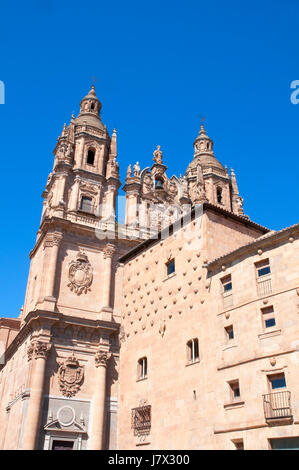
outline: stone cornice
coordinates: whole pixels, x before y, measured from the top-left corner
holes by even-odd
[[[96,245],[100,246],[101,243],[108,242],[111,240],[114,242],[121,241],[122,243],[135,241],[121,238],[118,238],[118,234],[113,231],[106,230],[102,239],[98,237],[94,226],[83,225],[79,223],[73,222],[69,220],[53,216],[51,217],[46,217],[43,221],[39,230],[40,235],[35,245],[28,255],[31,259],[43,241],[45,237],[49,232],[53,233],[58,230],[62,230],[65,235],[69,232],[73,232],[84,235],[85,237],[88,233],[88,237],[94,241]]]
[[[120,324],[114,321],[92,320],[81,317],[74,317],[70,315],[66,315],[59,313],[37,310],[36,311],[32,311],[25,317],[23,326],[5,352],[5,357],[6,361],[11,358],[18,348],[30,334],[32,334],[35,329],[41,330],[44,325],[48,331],[56,322],[61,321],[73,326],[104,330],[108,332],[118,332]],[[39,337],[42,338],[49,335],[40,333]],[[0,370],[6,365],[0,365]]]
[[[21,320],[16,318],[8,318],[2,317],[4,318],[0,318],[0,328],[5,327],[12,328],[10,329],[19,330],[20,328]]]

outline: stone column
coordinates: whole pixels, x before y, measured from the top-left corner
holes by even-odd
[[[46,361],[52,345],[43,341],[33,341],[30,345],[27,352],[28,354],[28,360],[32,360],[34,361],[31,374],[31,381],[30,396],[25,425],[22,450],[33,450],[37,447],[41,412],[43,395],[44,377],[45,377]]]
[[[103,449],[104,442],[105,420],[105,413],[106,391],[106,371],[108,362],[111,356],[108,348],[101,346],[97,351],[95,355],[95,365],[96,369],[95,386],[94,406],[93,413],[93,418],[91,438],[91,450],[99,450]]]
[[[48,259],[48,263],[44,263],[44,270],[43,274],[44,282],[44,300],[52,302],[57,300],[54,296],[54,290],[57,268],[57,263],[59,248],[62,238],[62,233],[58,232],[53,233],[49,234],[45,237],[44,248],[45,251],[44,256],[44,260]]]
[[[111,296],[111,287],[112,265],[112,260],[115,250],[115,245],[109,243],[105,246],[104,251],[104,273],[103,292],[102,303],[103,307],[108,308],[106,307],[111,308],[110,302]]]
[[[127,194],[126,205],[126,212],[125,221],[126,225],[131,225],[135,227],[138,226],[138,219],[137,215],[138,211],[138,194],[136,193],[129,193]]]

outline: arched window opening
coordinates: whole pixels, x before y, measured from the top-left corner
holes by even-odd
[[[91,213],[92,211],[92,199],[88,197],[84,196],[81,199],[80,210],[86,212]]]
[[[91,105],[91,110],[94,110],[95,109],[95,105],[93,102]]]
[[[155,189],[163,189],[164,182],[162,178],[157,177],[156,179],[155,177]]]
[[[218,187],[217,190],[217,202],[220,204],[222,204],[223,200],[222,202],[222,189]]]
[[[95,155],[95,151],[91,149],[88,150],[87,159],[87,164],[92,165],[94,165]]]

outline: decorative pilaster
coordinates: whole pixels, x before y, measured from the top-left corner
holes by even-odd
[[[46,235],[44,242],[44,272],[43,274],[45,290],[44,291],[44,301],[52,303],[56,301],[54,294],[55,278],[56,278],[57,264],[59,249],[63,236],[61,232],[54,232]]]
[[[111,311],[112,313],[111,304],[111,288],[112,266],[112,260],[116,249],[114,244],[108,243],[105,247],[103,251],[104,257],[104,272],[103,289],[102,300],[101,319],[109,321],[111,320]]]
[[[105,424],[105,413],[106,391],[106,373],[107,366],[111,357],[111,354],[107,348],[100,346],[95,355],[95,387],[94,406],[91,439],[91,450],[99,450],[103,449],[104,442],[103,441],[105,429],[104,422]]]
[[[33,362],[31,370],[31,383],[29,404],[26,417],[24,434],[23,447],[24,450],[34,450],[37,445],[41,412],[43,393],[44,380],[46,367],[46,361],[51,349],[51,344],[44,341],[36,340],[37,341],[32,341],[27,350],[28,360]]]
[[[69,206],[70,211],[76,211],[78,206],[79,187],[80,185],[80,178],[76,177],[73,185],[72,188],[70,203],[70,208]]]

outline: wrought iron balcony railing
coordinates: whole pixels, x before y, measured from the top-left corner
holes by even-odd
[[[151,426],[151,405],[147,405],[145,406],[141,406],[137,408],[132,409],[131,422],[132,426],[131,426],[134,431],[135,436],[136,435],[145,434],[149,434]]]
[[[291,403],[291,393],[288,391],[283,391],[279,392],[263,395],[263,400],[265,419],[268,420],[274,420],[286,418],[292,418]]]

